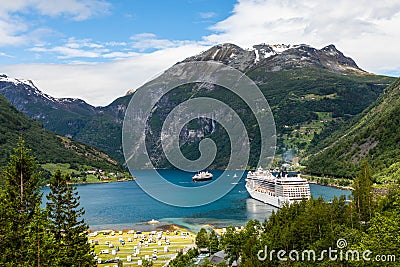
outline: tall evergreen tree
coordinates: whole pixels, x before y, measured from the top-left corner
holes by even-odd
[[[47,196],[48,200],[47,205],[48,216],[50,223],[50,230],[54,235],[56,243],[56,247],[58,247],[57,260],[57,266],[95,266],[95,262],[91,254],[92,248],[88,242],[86,234],[88,227],[82,218],[84,212],[83,208],[79,208],[79,197],[76,191],[76,188],[68,184],[70,177],[69,175],[62,175],[60,171],[57,171],[50,181],[50,192]]]
[[[369,220],[372,216],[373,208],[372,185],[373,184],[372,179],[371,170],[367,162],[361,162],[361,169],[354,181],[353,185],[354,189],[352,193],[354,200],[354,206],[359,215],[359,220],[365,222]]]
[[[35,244],[40,244],[45,235],[45,230],[41,227],[33,228],[32,225],[45,225],[45,221],[42,220],[40,205],[41,201],[41,196],[39,183],[40,179],[40,172],[38,172],[34,157],[30,155],[30,150],[24,147],[24,141],[20,137],[17,147],[14,152],[10,157],[10,161],[1,174],[1,179],[3,183],[3,190],[0,195],[1,228],[0,229],[0,246],[1,252],[0,265],[5,266],[33,266],[37,264],[42,252],[39,247],[33,246],[32,242],[26,242],[29,240],[35,240]]]
[[[55,246],[54,238],[51,232],[48,231],[49,226],[45,210],[38,207],[38,210],[36,214],[36,218],[28,227],[28,233],[25,238],[25,242],[29,244],[28,249],[25,253],[26,257],[25,258],[26,266],[54,266],[57,248]]]
[[[203,228],[202,227],[196,236],[195,242],[197,247],[200,248],[208,248],[209,246],[209,237],[206,229]]]
[[[216,253],[219,249],[219,240],[217,235],[213,229],[209,232],[207,232],[207,230],[203,228],[202,227],[196,236],[196,237],[195,241],[196,245],[199,249],[202,248],[208,248],[211,254]]]
[[[211,254],[218,252],[219,248],[219,240],[217,235],[214,230],[211,230],[211,231],[208,236],[209,236],[209,250]]]

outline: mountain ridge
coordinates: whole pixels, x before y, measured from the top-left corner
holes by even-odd
[[[335,73],[346,74],[367,75],[372,74],[358,67],[354,60],[346,56],[332,44],[326,46],[320,49],[315,48],[305,44],[296,45],[276,44],[271,45],[265,43],[254,45],[250,48],[241,48],[240,46],[230,43],[226,43],[216,45],[196,55],[187,58],[175,64],[197,61],[217,61],[244,72],[248,72],[255,68],[262,67],[268,72],[274,72],[278,71],[304,67],[321,67]],[[126,96],[134,93],[137,89],[132,89],[127,91]]]
[[[309,45],[304,44],[296,45],[277,44],[273,45],[263,43],[256,45],[249,49],[244,49],[236,45],[229,43],[217,45],[195,56],[183,60],[182,62],[199,61],[206,61],[211,60],[218,61],[243,71],[247,71],[255,67],[263,66],[267,66],[269,71],[278,71],[295,67],[314,66],[322,67],[332,71],[341,73],[350,72],[361,74],[367,74],[367,72],[359,68],[353,59],[347,57],[332,44],[326,46],[321,49],[317,49]],[[293,61],[298,64],[292,65]]]
[[[246,69],[245,73],[257,84],[268,101],[273,111],[278,132],[278,152],[283,154],[285,150],[293,148],[298,155],[314,136],[313,124],[317,124],[318,131],[325,126],[317,121],[328,119],[328,123],[358,114],[378,97],[385,86],[391,82],[393,78],[371,74],[360,69],[352,59],[345,56],[332,45],[319,49],[304,45],[293,46],[279,45],[274,46],[274,55],[267,51],[269,45],[257,45],[257,50],[246,50],[231,44],[222,44],[183,61],[215,59],[214,54],[222,62],[227,61],[232,67]],[[0,92],[28,116],[42,122],[44,127],[63,136],[71,137],[80,141],[97,147],[123,162],[121,132],[125,111],[133,94],[129,94],[118,98],[105,107],[94,107],[82,101],[50,101],[44,96],[35,98],[35,94],[29,92],[29,84],[16,85],[0,79]],[[190,86],[184,89],[179,89],[165,99],[165,106],[158,106],[164,111],[167,106],[172,107],[178,104],[178,99],[183,100],[187,97],[193,97],[198,95],[211,96],[225,100],[222,89],[212,86],[205,92],[201,92],[197,86]],[[192,129],[197,133],[193,140],[189,138],[189,134],[184,134],[186,150],[192,153],[200,137],[208,134],[206,125],[210,122],[204,122],[203,129]],[[165,115],[162,111],[158,119],[162,121]],[[303,136],[297,137],[298,133],[307,133]],[[3,89],[11,84],[14,88]],[[237,100],[232,100],[232,104],[238,104]],[[243,114],[245,120],[252,120]],[[291,138],[300,142],[290,142]],[[309,56],[308,60],[300,59]],[[267,57],[266,53],[272,54]],[[256,54],[258,50],[258,61]],[[358,68],[357,72],[352,70]],[[268,63],[270,58],[272,63]]]

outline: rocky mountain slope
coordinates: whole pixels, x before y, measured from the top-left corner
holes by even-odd
[[[186,61],[215,60],[229,65],[245,72],[258,85],[269,102],[274,114],[278,135],[278,154],[284,155],[288,150],[298,155],[304,151],[312,139],[327,125],[331,125],[360,113],[380,95],[384,87],[394,80],[393,78],[371,74],[360,69],[352,59],[345,56],[332,45],[320,49],[316,49],[306,45],[256,45],[251,49],[244,49],[232,44],[224,44],[215,46],[200,54],[183,60]],[[95,146],[123,161],[121,146],[121,127],[125,110],[133,92],[129,92],[126,96],[117,99],[107,107],[93,107],[82,101],[76,100],[55,99],[43,94],[35,94],[37,89],[29,82],[23,81],[17,82],[3,75],[0,79],[0,93],[4,95],[25,114],[42,122],[45,128]],[[254,127],[251,115],[245,108],[240,108],[241,101],[222,88],[211,85],[201,89],[197,84],[175,89],[158,104],[159,108],[149,123],[154,126],[154,136],[147,138],[154,150],[154,160],[161,166],[165,166],[165,158],[159,157],[160,147],[157,139],[158,129],[170,109],[186,99],[199,96],[209,96],[225,102],[229,99],[229,104],[237,109],[244,122],[248,122],[249,131]],[[210,135],[221,140],[222,155],[226,158],[229,147],[219,126],[210,130],[211,121],[203,121],[186,126],[181,136],[182,142],[182,149],[188,157],[196,158],[198,154],[197,144],[200,139]],[[214,167],[223,167],[225,162],[214,162]],[[254,133],[253,139],[257,141],[257,134]],[[254,141],[255,150],[258,142]]]
[[[307,171],[314,174],[350,177],[354,176],[358,169],[359,162],[362,160],[367,160],[373,168],[375,175],[376,181],[400,181],[398,170],[400,166],[400,135],[399,131],[400,119],[400,79],[395,80],[376,101],[362,113],[355,118],[348,124],[316,144],[316,146],[310,151],[311,155],[307,162]]]
[[[269,72],[285,70],[296,68],[313,67],[323,68],[336,73],[346,74],[366,74],[368,73],[359,68],[355,62],[350,58],[345,56],[333,45],[329,45],[321,49],[317,49],[305,44],[299,45],[273,45],[263,44],[255,45],[250,49],[243,49],[236,45],[227,43],[227,44],[218,45],[198,55],[188,58],[183,62],[196,61],[206,61],[210,60],[217,61],[246,72],[252,69],[260,67]]]

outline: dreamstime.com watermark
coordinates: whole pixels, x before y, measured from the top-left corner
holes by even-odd
[[[393,255],[374,255],[372,251],[368,250],[361,251],[348,249],[344,249],[347,247],[347,241],[342,238],[337,240],[336,248],[329,247],[327,250],[323,250],[319,253],[312,249],[308,250],[299,251],[295,250],[288,251],[284,250],[272,250],[268,251],[268,247],[265,246],[264,250],[259,250],[257,254],[258,260],[263,261],[272,261],[279,260],[277,261],[317,262],[326,260],[333,261],[364,261],[387,262],[396,262],[396,256],[392,254]]]

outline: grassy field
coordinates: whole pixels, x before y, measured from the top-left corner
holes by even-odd
[[[123,266],[139,266],[137,261],[148,259],[153,261],[154,266],[162,266],[173,257],[181,250],[185,250],[193,246],[195,241],[195,234],[181,230],[169,232],[164,231],[150,232],[142,232],[136,235],[136,231],[110,231],[98,231],[96,236],[94,231],[89,237],[89,242],[94,244],[98,262],[98,266],[107,266],[112,267],[118,265],[117,261],[111,262],[104,262],[118,259],[123,262]],[[153,255],[157,255],[157,259],[153,259]]]
[[[66,163],[57,163],[59,164],[51,163],[45,163],[47,164],[42,164],[41,167],[46,170],[47,170],[53,174],[56,170],[60,170],[63,173],[68,173],[70,174],[75,171],[76,172],[78,171],[71,169],[70,168],[70,164]]]
[[[98,170],[95,168],[90,166],[84,165],[77,166],[73,167],[67,163],[63,164],[61,163],[55,164],[53,163],[41,164],[42,168],[48,171],[53,175],[56,170],[60,170],[64,174],[69,173],[72,177],[71,182],[76,183],[93,183],[108,182],[125,181],[133,179],[131,175],[127,172],[121,173],[112,173],[104,171],[102,173],[92,174],[88,174],[87,171],[94,170]]]

